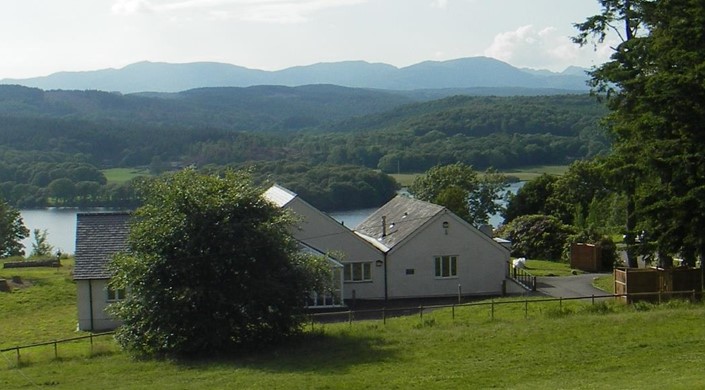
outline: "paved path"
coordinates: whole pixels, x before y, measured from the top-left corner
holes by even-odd
[[[583,274],[579,275],[558,277],[537,277],[537,291],[552,297],[561,298],[589,297],[593,295],[598,296],[610,294],[592,286],[593,279],[604,274]]]

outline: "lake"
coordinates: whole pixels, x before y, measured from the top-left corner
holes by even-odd
[[[52,246],[63,253],[75,253],[75,247],[76,213],[84,212],[116,211],[109,208],[48,208],[33,210],[20,210],[25,225],[32,234],[33,229],[47,230],[47,239]],[[348,211],[330,212],[329,215],[352,229],[374,212],[377,208],[368,208]],[[27,254],[31,253],[33,237],[31,233],[29,238],[23,240]],[[496,227],[503,221],[501,215],[493,215],[490,219],[490,224]],[[507,190],[515,194],[524,182],[511,183]]]

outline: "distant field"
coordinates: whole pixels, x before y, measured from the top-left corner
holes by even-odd
[[[559,176],[564,174],[568,170],[568,165],[556,165],[554,166],[541,166],[529,167],[505,171],[502,171],[502,173],[508,176],[513,176],[518,178],[523,181],[528,181],[533,179],[545,173]]]
[[[544,166],[536,166],[510,170],[500,172],[508,176],[516,177],[522,181],[529,181],[545,173],[553,175],[562,175],[568,170],[568,165],[559,165],[551,166],[548,165]],[[401,173],[399,174],[390,174],[402,187],[406,187],[410,186],[415,178],[424,173]]]
[[[149,176],[151,175],[147,169],[127,168],[110,168],[112,169],[101,170],[106,177],[109,183],[118,183],[118,184],[126,182],[136,177],[141,176]]]

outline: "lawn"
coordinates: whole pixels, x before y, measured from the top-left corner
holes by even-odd
[[[585,272],[578,270],[573,270],[568,263],[542,260],[526,260],[525,266],[525,270],[534,276],[565,276],[578,274]]]
[[[95,347],[92,355],[87,342],[59,346],[59,358],[55,359],[52,345],[23,351],[18,367],[14,351],[3,353],[0,366],[0,388],[45,387],[60,389],[106,388],[145,389],[231,388],[276,389],[390,388],[405,389],[510,388],[526,389],[575,388],[601,389],[610,388],[705,388],[705,377],[696,369],[705,357],[704,305],[679,302],[658,306],[647,305],[629,306],[616,303],[540,302],[507,298],[494,300],[495,306],[460,306],[452,309],[438,309],[419,315],[374,321],[309,326],[301,338],[285,345],[230,357],[180,361],[167,359],[155,360],[135,359],[120,351],[109,338]],[[33,286],[0,297],[0,322],[3,346],[75,335],[75,295],[69,293],[68,268],[57,271],[49,269],[21,271],[28,280],[38,280]],[[65,308],[57,312],[47,311],[52,307]],[[23,328],[42,328],[27,333]],[[7,270],[0,270],[0,275],[8,275]],[[65,291],[54,296],[53,290]]]
[[[106,169],[102,171],[109,183],[115,183],[120,184],[128,181],[136,177],[143,176],[152,176],[147,169],[133,168],[112,168],[110,169]]]
[[[600,276],[594,279],[593,284],[595,287],[612,294],[614,293],[614,275],[611,274],[609,275]]]

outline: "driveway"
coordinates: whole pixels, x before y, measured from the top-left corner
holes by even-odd
[[[593,279],[603,274],[582,274],[580,275],[558,277],[537,277],[537,291],[545,295],[557,298],[572,298],[610,295],[608,293],[592,286]]]

